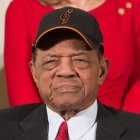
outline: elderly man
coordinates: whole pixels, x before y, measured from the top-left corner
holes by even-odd
[[[108,70],[109,64],[107,59],[103,57],[104,50],[103,47],[103,38],[98,24],[95,18],[86,12],[79,9],[69,7],[65,7],[54,11],[44,16],[40,24],[38,32],[33,45],[33,57],[30,64],[32,74],[41,96],[45,104],[39,104],[25,105],[0,111],[0,139],[3,140],[133,140],[140,140],[140,116],[133,114],[115,110],[99,103],[96,98],[98,88],[103,82],[106,76]]]

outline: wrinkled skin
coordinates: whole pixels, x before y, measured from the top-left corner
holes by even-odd
[[[49,108],[55,111],[65,118],[65,114],[69,114],[70,118],[77,113],[82,110],[88,107],[95,102],[98,86],[102,84],[105,78],[107,71],[108,67],[108,63],[107,59],[103,58],[100,61],[95,50],[86,50],[87,45],[85,42],[79,39],[66,39],[60,41],[47,50],[42,50],[38,49],[37,52],[36,62],[31,61],[30,64],[33,77],[36,83],[40,93],[40,95]]]

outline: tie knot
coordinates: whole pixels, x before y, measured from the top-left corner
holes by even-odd
[[[67,122],[65,121],[61,123],[59,130],[61,130],[62,133],[68,131]]]
[[[68,140],[68,131],[67,122],[65,121],[63,122],[62,122],[59,128],[58,134],[57,135],[56,140]]]

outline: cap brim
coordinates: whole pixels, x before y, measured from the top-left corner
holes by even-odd
[[[97,43],[91,40],[85,35],[78,30],[74,28],[66,26],[57,26],[53,28],[51,28],[45,31],[38,36],[35,41],[32,45],[32,46],[36,48],[41,39],[46,35],[51,32],[59,29],[66,29],[72,31],[73,31],[81,36],[86,43],[88,44],[91,49],[96,49],[98,45],[99,46],[100,44],[100,48],[103,55],[104,49],[103,48],[103,44],[101,43]]]

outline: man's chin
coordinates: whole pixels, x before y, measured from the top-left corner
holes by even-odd
[[[77,108],[78,104],[78,102],[77,101],[73,102],[75,101],[70,101],[70,99],[66,99],[68,100],[58,101],[53,103],[53,108],[55,108],[55,110],[59,111],[59,112],[71,110],[75,110]]]

